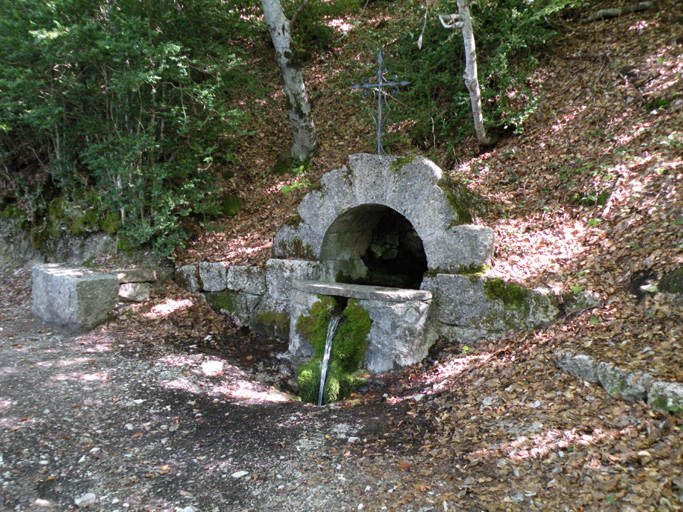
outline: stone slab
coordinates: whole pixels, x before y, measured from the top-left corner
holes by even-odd
[[[404,289],[341,283],[333,283],[316,281],[292,280],[292,287],[300,291],[312,294],[331,296],[338,296],[357,299],[376,300],[388,302],[403,302],[412,300],[423,301],[431,301],[432,297],[432,293],[425,290]]]
[[[117,270],[116,275],[120,284],[133,283],[142,283],[155,282],[157,279],[157,274],[154,270],[146,268],[142,268],[138,269],[127,269]]]
[[[648,403],[652,409],[664,412],[671,412],[679,414],[683,414],[683,383],[657,381],[652,383],[648,396]]]
[[[57,264],[35,265],[32,270],[32,311],[34,315],[48,322],[57,324],[72,330],[88,330],[105,321],[118,300],[119,283],[116,276],[92,271],[88,269],[68,267]]]

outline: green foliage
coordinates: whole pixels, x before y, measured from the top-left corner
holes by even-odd
[[[236,79],[239,56],[225,52],[234,32],[245,33],[250,30],[240,17],[241,9],[249,9],[250,1],[232,5],[216,0],[199,0],[183,5],[167,0],[123,0],[112,3],[105,0],[56,0],[52,2],[18,1],[0,4],[0,168],[21,170],[23,181],[12,175],[3,186],[6,192],[23,198],[39,184],[44,195],[64,196],[74,203],[84,190],[96,189],[109,230],[114,229],[111,214],[118,213],[120,234],[132,246],[149,245],[159,254],[167,255],[186,238],[180,220],[190,215],[201,216],[217,212],[215,181],[211,168],[215,155],[226,155],[225,135],[236,128],[241,113],[224,108],[222,99]],[[46,211],[32,199],[37,211],[28,213],[33,222]]]
[[[336,31],[327,23],[328,18],[342,17],[358,6],[358,0],[337,0],[333,2],[313,1],[308,3],[298,14],[292,36],[293,46],[295,53],[293,60],[299,64],[309,62],[314,54],[329,51],[333,46]],[[286,10],[293,13],[300,6],[301,2],[297,0],[290,5]]]
[[[477,51],[478,76],[481,90],[485,124],[497,132],[521,131],[524,120],[533,112],[538,101],[529,89],[526,79],[537,63],[536,50],[547,47],[554,33],[546,17],[565,6],[559,2],[528,2],[524,0],[497,0],[473,4],[471,8]],[[465,60],[462,36],[459,30],[449,32],[443,28],[435,16],[430,16],[424,32],[422,50],[417,47],[416,42],[422,30],[422,19],[406,31],[400,42],[400,49],[393,62],[402,79],[410,81],[411,85],[403,95],[403,103],[410,107],[402,109],[400,116],[415,121],[412,131],[413,142],[427,148],[437,139],[457,140],[474,131],[471,123],[463,123],[463,119],[471,120],[471,108],[469,94],[462,78],[465,66]],[[458,9],[455,1],[441,1],[436,12],[457,13]]]
[[[325,403],[340,400],[350,395],[363,381],[356,374],[365,356],[366,341],[371,325],[369,314],[359,306],[355,300],[349,300],[338,326],[332,342],[330,360],[323,398]],[[320,385],[321,366],[327,335],[328,326],[333,312],[338,306],[332,297],[324,296],[311,307],[310,314],[300,316],[297,322],[297,330],[311,343],[315,354],[313,360],[300,368],[297,374],[302,400],[317,404]]]

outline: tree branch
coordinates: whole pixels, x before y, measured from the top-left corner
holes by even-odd
[[[306,7],[310,0],[304,0],[294,13],[292,16],[290,23],[290,28],[294,28],[296,20],[301,11]]]

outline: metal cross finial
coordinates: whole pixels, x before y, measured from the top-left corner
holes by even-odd
[[[380,155],[385,152],[381,140],[383,125],[390,110],[386,100],[389,90],[397,94],[399,86],[405,86],[411,83],[406,81],[397,82],[397,75],[391,75],[392,80],[386,80],[384,75],[389,72],[383,66],[383,60],[382,51],[380,50],[378,58],[379,66],[376,83],[370,83],[371,79],[364,79],[363,85],[354,85],[351,89],[362,89],[364,95],[368,95],[372,93],[373,97],[377,97],[378,109],[377,117],[372,116],[377,128],[377,154]],[[386,112],[383,119],[383,102]]]

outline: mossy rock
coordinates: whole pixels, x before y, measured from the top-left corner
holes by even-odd
[[[231,195],[227,195],[221,199],[220,208],[221,213],[226,216],[234,216],[238,214],[242,206],[242,202],[240,198],[236,196]]]
[[[100,227],[99,213],[94,209],[89,209],[84,212],[80,212],[74,215],[70,228],[71,235],[80,235],[99,231]]]
[[[207,301],[214,311],[220,312],[222,310],[233,313],[236,309],[236,292],[229,290],[223,290],[223,291],[207,293],[205,296]]]
[[[279,241],[279,248],[281,253],[286,254],[288,258],[305,260],[310,261],[317,261],[310,244],[304,244],[299,238],[295,238],[287,242],[283,241]]]
[[[290,322],[290,317],[288,312],[270,311],[263,311],[254,315],[251,322],[251,328],[256,331],[271,337],[277,338],[281,338],[289,336]]]
[[[337,361],[331,361],[328,367],[323,394],[323,403],[330,403],[342,400],[350,395],[361,387],[366,381],[354,373],[350,373],[344,370],[342,365]],[[300,396],[304,402],[318,404],[320,385],[322,363],[321,359],[314,359],[297,370],[297,379],[299,386]]]
[[[662,277],[658,285],[658,289],[663,292],[672,293],[683,294],[683,268],[678,268],[672,272]]]

